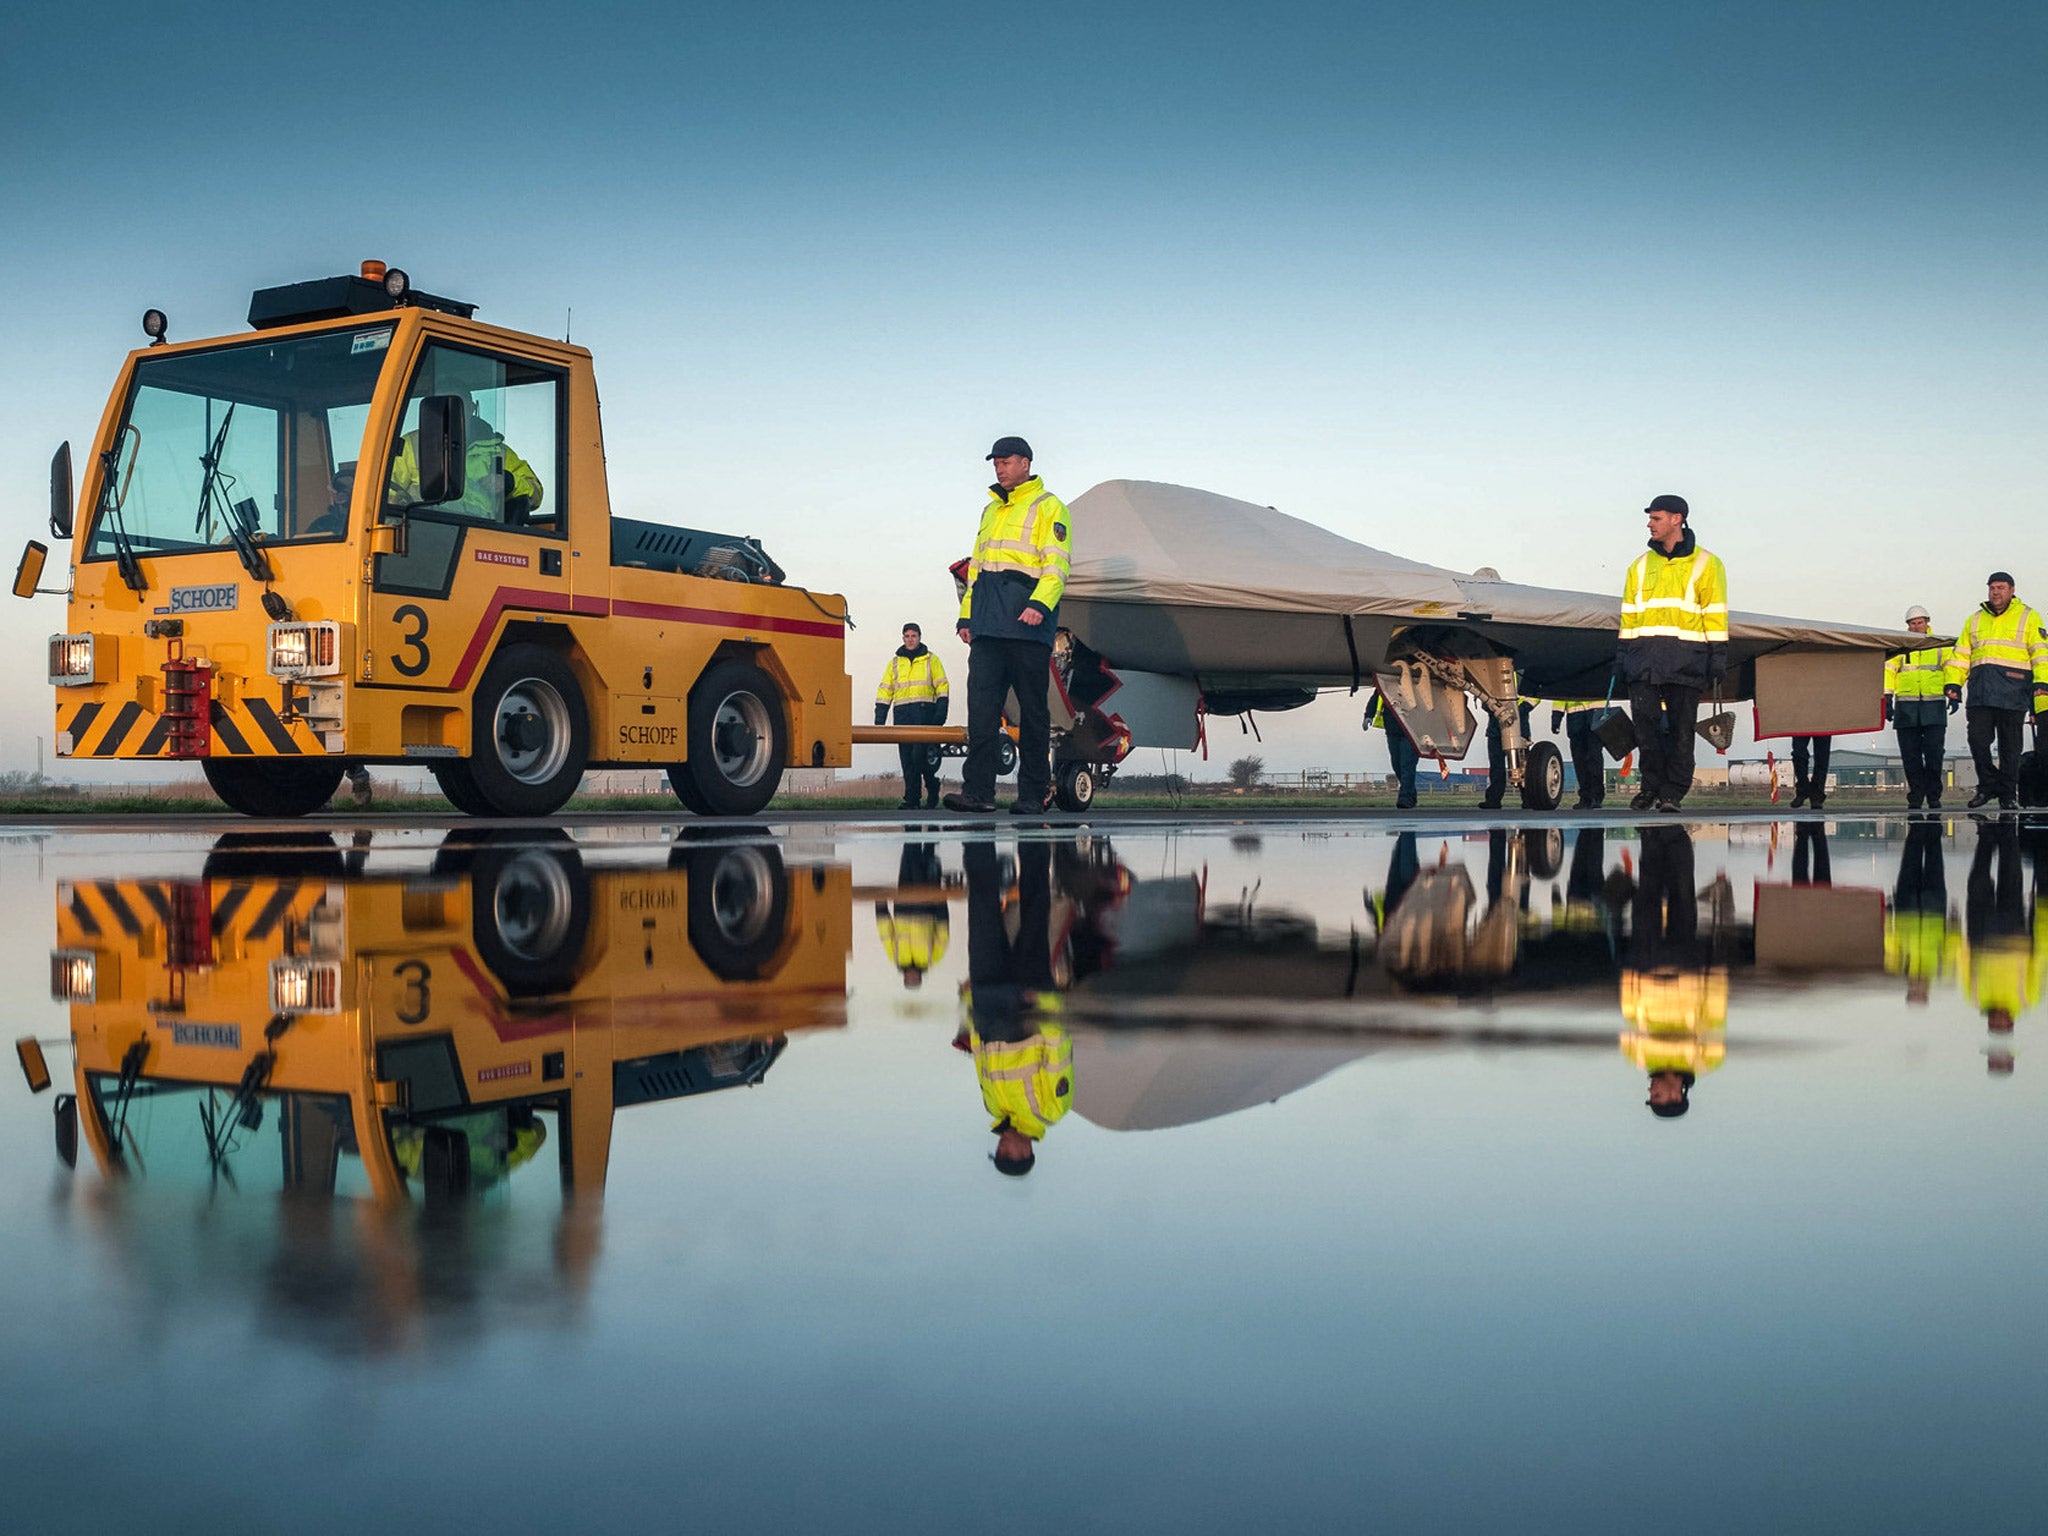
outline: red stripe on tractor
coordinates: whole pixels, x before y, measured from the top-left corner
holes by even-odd
[[[456,666],[449,687],[457,690],[465,685],[478,664],[503,614],[509,609],[568,613],[580,616],[642,618],[689,624],[837,639],[844,637],[843,625],[817,621],[781,618],[727,611],[577,596],[542,590],[504,587],[498,588]]]
[[[763,631],[839,639],[844,633],[842,625],[810,620],[780,618],[726,611],[616,600],[610,605],[613,616],[646,618],[701,625],[714,625],[746,631]]]

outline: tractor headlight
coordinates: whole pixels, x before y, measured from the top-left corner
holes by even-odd
[[[309,678],[337,675],[342,669],[342,649],[338,623],[331,621],[273,623],[268,628],[268,670],[271,675],[284,678]]]
[[[97,978],[97,958],[91,951],[71,950],[54,950],[50,959],[50,993],[54,1001],[91,1003],[96,1001]]]
[[[269,974],[271,1010],[275,1013],[336,1013],[340,1007],[340,967],[337,963],[294,958],[281,958],[271,962]]]
[[[48,642],[48,681],[55,686],[80,686],[98,682],[96,636],[88,634],[53,635]]]

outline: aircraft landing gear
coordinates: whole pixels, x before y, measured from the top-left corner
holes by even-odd
[[[1095,765],[1078,761],[1070,761],[1057,765],[1053,801],[1060,809],[1072,812],[1084,812],[1091,807],[1098,785],[1098,778],[1101,772]]]
[[[1521,790],[1521,804],[1527,809],[1542,811],[1556,810],[1561,801],[1564,784],[1564,772],[1562,755],[1555,742],[1539,741],[1530,746],[1527,753]]]

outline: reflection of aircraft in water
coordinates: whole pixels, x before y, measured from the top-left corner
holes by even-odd
[[[1425,867],[1413,832],[1398,837],[1385,887],[1365,891],[1366,915],[1333,937],[1309,914],[1255,901],[1219,902],[1201,874],[1138,878],[1100,841],[1055,847],[1055,905],[1049,971],[1060,981],[1059,1016],[1073,1043],[1073,1105],[1087,1119],[1112,1128],[1151,1129],[1216,1117],[1290,1094],[1365,1054],[1520,1049],[1615,1051],[1665,1083],[1657,1092],[1680,1102],[1694,1078],[1721,1065],[1728,998],[1743,982],[1777,988],[1795,974],[1839,985],[1861,974],[1883,977],[1881,944],[1866,958],[1830,939],[1816,950],[1811,920],[1833,896],[1864,906],[1868,892],[1814,890],[1790,923],[1764,898],[1752,920],[1737,913],[1733,884],[1723,871],[1697,885],[1690,838],[1682,827],[1646,828],[1639,844],[1589,826],[1567,841],[1558,829],[1495,829],[1485,837],[1483,862],[1448,839]]]
[[[452,834],[424,873],[368,873],[326,839],[222,839],[198,880],[87,881],[59,887],[53,987],[72,1007],[77,1131],[105,1173],[125,1180],[196,1174],[213,1184],[431,1201],[497,1187],[551,1145],[565,1191],[599,1192],[606,1178],[614,1110],[761,1080],[794,1029],[843,1023],[850,892],[844,868],[820,864],[791,880],[775,847],[738,841],[679,844],[663,868],[590,866],[566,836]]]

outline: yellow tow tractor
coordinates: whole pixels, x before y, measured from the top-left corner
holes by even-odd
[[[171,344],[162,311],[145,313],[150,345],[128,356],[75,492],[69,443],[52,460],[50,530],[71,547],[68,630],[48,642],[60,758],[197,762],[220,799],[246,815],[299,816],[328,802],[347,764],[424,763],[457,808],[476,816],[545,816],[570,797],[587,766],[660,765],[684,806],[703,814],[750,815],[768,804],[787,766],[848,766],[853,742],[844,598],[791,585],[756,539],[612,516],[592,355],[585,349],[475,321],[474,305],[417,291],[403,271],[366,261],[360,273],[256,291],[248,334]],[[15,575],[17,596],[40,591],[47,547],[32,540]]]
[[[363,1197],[385,1205],[482,1195],[549,1150],[565,1190],[596,1195],[605,1185],[615,1110],[760,1082],[795,1031],[844,1026],[851,901],[849,870],[822,862],[787,870],[773,844],[680,841],[658,867],[591,866],[566,835],[519,837],[505,830],[447,836],[427,869],[371,873],[324,834],[245,847],[225,838],[197,880],[85,880],[59,886],[51,990],[69,1005],[76,1094],[59,1100],[58,1151],[75,1163],[80,1138],[107,1177]],[[34,1041],[20,1047],[34,1087],[49,1079]]]

